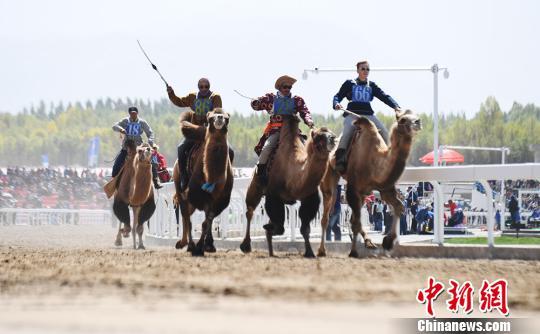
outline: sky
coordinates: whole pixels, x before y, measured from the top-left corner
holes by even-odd
[[[303,70],[318,67],[353,68],[358,60],[368,59],[372,68],[395,67],[430,67],[434,64],[449,68],[449,79],[439,76],[439,113],[462,112],[472,116],[488,96],[495,96],[503,110],[508,110],[514,102],[540,104],[540,91],[536,82],[540,78],[539,1],[358,1],[281,1],[223,1],[219,0],[197,1],[62,1],[16,1],[0,0],[0,112],[18,112],[42,100],[46,102],[94,101],[100,97],[158,99],[167,97],[165,87],[142,54],[136,41],[140,40],[150,57],[179,96],[195,91],[199,77],[210,77],[212,89],[222,95],[224,108],[229,111],[251,112],[248,101],[234,93],[234,88],[250,96],[259,96],[273,91],[276,78],[284,74],[298,78],[292,93],[302,96],[313,113],[327,115],[336,112],[331,109],[332,98],[343,82],[356,76],[354,70],[347,72],[311,74],[302,81]],[[429,72],[373,72],[369,76],[404,108],[427,113],[433,113],[433,74]],[[373,105],[376,110],[391,114],[390,108],[377,101]]]

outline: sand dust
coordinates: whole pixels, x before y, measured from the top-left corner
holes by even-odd
[[[386,320],[391,318],[424,316],[424,306],[415,302],[416,290],[425,287],[427,277],[431,275],[445,284],[451,278],[461,281],[470,280],[478,291],[483,279],[507,278],[509,285],[509,305],[513,316],[529,316],[538,318],[540,311],[540,261],[529,261],[381,258],[355,260],[339,255],[308,261],[297,254],[278,253],[278,258],[269,258],[261,250],[245,256],[238,250],[221,250],[204,258],[193,258],[185,252],[167,248],[150,248],[145,251],[136,251],[129,248],[129,241],[121,250],[111,246],[116,232],[111,226],[0,226],[0,331],[25,333],[46,332],[123,332],[150,333],[154,332],[265,333],[300,331],[325,332],[329,330],[372,327],[379,332],[391,331],[393,325]],[[453,315],[444,309],[444,298],[436,302],[438,317],[449,317]],[[472,316],[483,317],[476,304]]]

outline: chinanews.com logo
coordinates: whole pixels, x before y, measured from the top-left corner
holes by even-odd
[[[438,281],[433,277],[429,277],[425,288],[418,289],[416,296],[417,302],[424,305],[427,318],[421,319],[415,319],[415,333],[513,333],[512,322],[508,317],[511,313],[508,304],[508,282],[504,279],[498,279],[494,281],[483,280],[477,295],[472,283],[468,281],[461,283],[453,279],[449,279],[448,284]],[[453,318],[444,318],[436,317],[434,306],[435,302],[445,297],[445,308]],[[469,317],[455,318],[456,314],[471,315],[476,307],[483,314],[498,312],[498,318],[473,318]]]
[[[504,279],[499,279],[492,282],[483,280],[478,296],[479,311],[485,313],[496,310],[502,315],[506,317],[511,313],[508,307],[508,282]],[[449,312],[457,313],[461,308],[466,315],[473,311],[474,303],[474,288],[471,282],[467,281],[462,284],[455,280],[450,279],[447,291],[450,297],[446,299],[446,307]],[[429,277],[427,287],[423,289],[419,289],[416,296],[416,300],[420,303],[426,305],[426,312],[429,317],[435,317],[433,308],[433,304],[445,290],[444,283],[437,281],[434,277]]]

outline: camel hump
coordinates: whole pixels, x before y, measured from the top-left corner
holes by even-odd
[[[205,136],[206,134],[206,130],[205,126],[196,125],[192,123],[185,121],[182,125],[181,130],[184,137],[195,141],[204,141]]]
[[[128,152],[135,152],[137,148],[137,146],[134,140],[132,139],[127,139],[125,142],[125,147],[126,147]]]
[[[358,128],[361,130],[363,129],[367,129],[365,130],[372,128],[372,129],[376,129],[376,126],[371,121],[364,117],[359,117],[353,124]]]
[[[192,118],[195,113],[194,112],[190,110],[191,111],[186,111],[181,113],[179,117],[179,121],[181,125],[183,121],[186,121],[191,122],[192,120]]]
[[[406,110],[398,114],[397,117],[398,119],[406,115],[414,115],[414,112],[412,110],[408,109],[406,109]]]

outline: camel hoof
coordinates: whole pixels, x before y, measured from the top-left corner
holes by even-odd
[[[192,242],[190,242],[188,243],[187,252],[192,252],[196,247],[194,243]]]
[[[140,245],[136,248],[140,250],[145,250],[146,249],[144,245]]]
[[[359,255],[357,250],[351,250],[349,254],[349,257],[354,258],[359,258]]]
[[[129,226],[125,226],[125,227],[121,229],[121,232],[124,238],[128,238],[130,237],[131,227]]]
[[[240,248],[243,253],[250,253],[252,251],[251,244],[250,240],[245,239],[242,243],[241,242]]]
[[[216,253],[216,249],[214,245],[213,244],[204,245],[206,246],[204,248],[205,252],[212,253]]]
[[[306,250],[303,256],[305,257],[303,258],[315,258],[315,255],[311,249],[307,249],[309,250]]]
[[[375,244],[374,245],[370,239],[365,239],[365,248],[370,249],[375,249],[378,247]]]
[[[324,249],[319,248],[318,252],[317,257],[326,257],[326,250]]]
[[[122,246],[122,240],[120,239],[116,239],[114,243],[114,245],[120,247],[118,246]]]
[[[382,245],[385,250],[390,251],[393,247],[394,242],[394,238],[391,237],[387,235],[383,238],[383,242]]]
[[[191,255],[194,257],[203,257],[204,255],[204,248],[202,247],[197,246],[191,251]]]
[[[176,243],[175,248],[178,249],[182,249],[185,245],[186,247],[186,242],[184,242],[181,240],[180,240]]]

